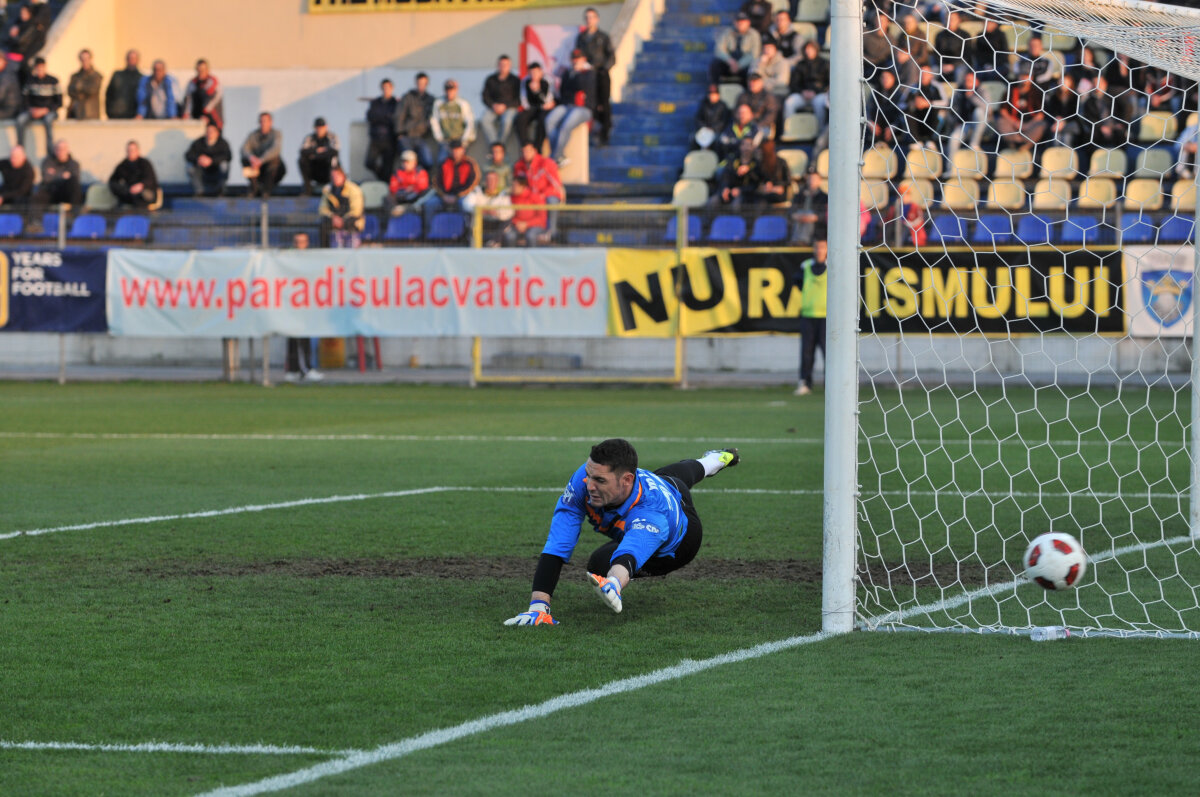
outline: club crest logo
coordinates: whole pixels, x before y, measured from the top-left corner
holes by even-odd
[[[1184,271],[1170,270],[1143,271],[1140,276],[1144,303],[1150,315],[1164,327],[1170,327],[1182,320],[1189,312],[1193,296],[1193,274]]]
[[[572,485],[569,481],[560,500],[565,504],[572,504],[575,499],[575,492]]]

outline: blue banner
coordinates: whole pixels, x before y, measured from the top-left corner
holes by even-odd
[[[107,255],[103,250],[0,249],[0,331],[27,332],[106,332],[105,291]]]

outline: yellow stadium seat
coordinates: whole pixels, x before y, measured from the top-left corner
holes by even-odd
[[[384,199],[389,193],[389,188],[388,184],[377,180],[369,180],[363,182],[360,187],[362,191],[364,199],[364,208],[368,210],[374,210],[382,208]]]
[[[1161,209],[1164,200],[1159,179],[1132,179],[1126,184],[1124,199],[1125,209],[1131,212],[1140,211],[1155,211]]]
[[[987,155],[977,150],[969,148],[962,148],[953,157],[953,173],[963,179],[975,180],[982,179],[987,173]]]
[[[790,115],[784,121],[784,126],[780,140],[784,142],[806,142],[814,140],[818,136],[819,128],[816,116],[810,113],[801,112]]]
[[[1117,188],[1114,180],[1106,177],[1088,177],[1080,187],[1078,202],[1079,207],[1094,208],[1106,208],[1112,206],[1117,201]]]
[[[1092,153],[1087,174],[1092,177],[1102,177],[1123,178],[1128,168],[1128,159],[1123,149],[1099,149]]]
[[[1171,194],[1172,200],[1172,206],[1175,210],[1190,211],[1194,212],[1196,209],[1196,186],[1194,180],[1190,179],[1182,179],[1176,181],[1173,185]]]
[[[1177,123],[1173,113],[1161,111],[1152,111],[1146,113],[1141,119],[1138,134],[1138,143],[1151,144],[1161,142],[1173,143],[1177,136]]]
[[[797,180],[802,179],[808,169],[809,159],[808,155],[804,150],[798,149],[782,149],[777,152],[778,156],[788,164],[790,174],[793,180]]]
[[[943,169],[943,158],[938,151],[918,146],[910,151],[907,158],[906,175],[912,179],[936,179],[941,176]]]
[[[876,147],[866,151],[863,156],[862,177],[869,179],[890,179],[895,176],[898,169],[898,161],[894,151],[889,148],[881,147]]]
[[[1137,157],[1135,170],[1132,176],[1136,178],[1151,178],[1160,179],[1171,172],[1175,165],[1174,161],[1169,150],[1161,147],[1142,150]]]
[[[922,207],[928,207],[935,202],[935,195],[933,182],[927,179],[910,179],[902,182],[898,188],[902,202],[906,204],[916,204]]]
[[[830,4],[829,0],[800,0],[797,8],[796,19],[799,22],[816,23],[825,23],[829,21],[830,13]]]
[[[965,179],[953,179],[944,183],[942,187],[943,195],[943,203],[946,208],[953,210],[972,210],[979,200],[979,185],[975,180]]]
[[[1023,184],[1013,181],[991,182],[988,189],[988,203],[1009,210],[1019,210],[1025,208],[1028,198]]]
[[[817,170],[819,175],[823,178],[828,178],[829,174],[829,150],[827,149],[819,153],[817,160]]]
[[[993,178],[998,180],[1029,179],[1033,174],[1035,166],[1031,152],[1014,149],[1000,151],[997,157]]]
[[[1070,182],[1060,177],[1045,178],[1038,181],[1033,192],[1032,204],[1033,210],[1044,210],[1065,209],[1072,197],[1072,191]]]
[[[89,185],[86,195],[84,205],[86,209],[93,211],[110,211],[115,209],[120,202],[109,188],[106,182],[99,181]]]
[[[890,203],[890,184],[886,181],[862,181],[860,191],[860,200],[869,208],[882,209]]]
[[[709,150],[695,150],[685,155],[682,178],[689,179],[710,180],[716,172],[718,165],[718,159],[715,153]]]
[[[1076,154],[1074,150],[1066,147],[1048,147],[1043,154],[1042,163],[1042,170],[1046,176],[1061,176],[1071,179],[1077,176],[1078,170]]]

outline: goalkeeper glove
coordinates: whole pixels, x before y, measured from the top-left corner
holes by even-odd
[[[505,626],[526,626],[547,624],[552,625],[559,623],[549,614],[549,605],[541,601],[534,601],[529,605],[529,610],[505,621]]]
[[[592,573],[588,573],[589,579],[597,593],[615,613],[620,613],[622,609],[622,602],[620,584],[616,578],[605,578]]]

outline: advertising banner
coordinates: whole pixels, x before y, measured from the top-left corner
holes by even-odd
[[[606,335],[605,252],[600,249],[542,250],[404,249],[225,251],[178,252],[116,249],[108,251],[108,323],[112,334],[134,336],[241,337],[277,334],[292,336],[453,336],[600,337]]]
[[[521,8],[573,5],[586,5],[590,0],[307,0],[307,9],[309,14],[343,13],[368,13],[410,11],[500,11]]]
[[[1130,246],[1125,248],[1125,272],[1127,276],[1125,295],[1125,308],[1130,321],[1130,334],[1135,337],[1190,337],[1192,333],[1192,304],[1194,300],[1194,249],[1190,245],[1162,248],[1146,246]]]
[[[73,250],[9,249],[0,251],[0,331],[31,332],[104,332],[107,328],[105,317],[105,253],[101,251]]]

